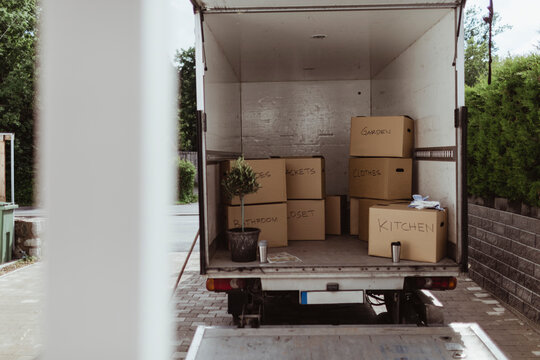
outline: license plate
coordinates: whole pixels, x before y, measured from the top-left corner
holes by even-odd
[[[352,290],[350,291],[302,291],[300,295],[300,302],[305,305],[312,304],[333,304],[356,303],[364,303],[364,290]]]

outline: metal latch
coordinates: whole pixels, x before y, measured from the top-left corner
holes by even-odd
[[[327,291],[339,291],[339,284],[337,283],[327,283],[326,288]]]

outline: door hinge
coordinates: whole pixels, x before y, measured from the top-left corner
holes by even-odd
[[[461,107],[454,110],[454,126],[455,128],[459,128],[465,126],[467,126],[468,122],[468,110],[466,106]]]
[[[204,111],[202,114],[202,119],[203,131],[206,132],[207,132],[207,119],[206,114]]]
[[[201,133],[206,132],[207,130],[206,113],[205,113],[202,111],[198,110],[196,114],[197,118],[197,127]]]

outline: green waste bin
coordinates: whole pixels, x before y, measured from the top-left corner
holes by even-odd
[[[11,261],[12,257],[14,233],[14,210],[19,206],[11,203],[0,202],[0,264]]]

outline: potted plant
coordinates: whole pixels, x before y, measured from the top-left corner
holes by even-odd
[[[258,238],[261,230],[257,228],[248,228],[244,227],[245,218],[244,199],[245,195],[257,192],[260,186],[257,180],[257,176],[249,164],[244,159],[241,155],[226,174],[222,182],[223,189],[226,195],[230,198],[238,196],[241,204],[241,227],[227,230],[226,232],[230,247],[232,260],[238,262],[247,262],[256,260]]]

